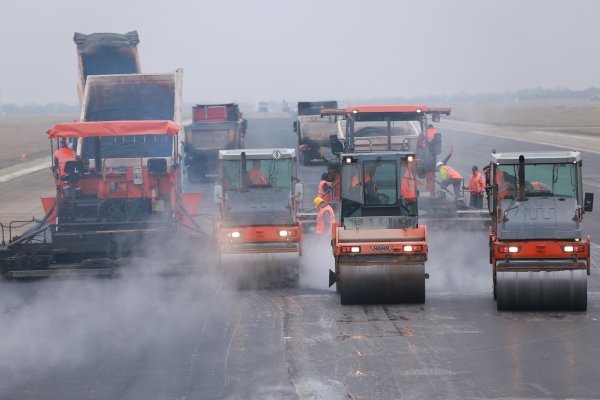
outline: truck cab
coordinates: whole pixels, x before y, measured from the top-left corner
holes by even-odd
[[[205,177],[207,173],[216,168],[218,161],[218,151],[228,149],[239,149],[244,148],[244,140],[247,127],[247,122],[243,117],[238,105],[233,103],[225,104],[200,104],[193,107],[193,118],[192,123],[185,126],[185,139],[183,145],[187,170],[188,180],[192,182],[198,181]]]
[[[325,155],[324,150],[326,150],[329,144],[330,136],[335,136],[337,132],[336,127],[328,123],[327,119],[322,118],[320,114],[322,109],[333,109],[337,108],[337,101],[320,101],[310,102],[307,101],[303,102],[298,102],[297,107],[298,116],[296,121],[294,121],[293,127],[298,137],[298,152],[299,160],[302,165],[309,165],[315,160],[321,161]]]
[[[585,310],[587,306],[587,276],[590,272],[590,239],[583,236],[583,214],[593,209],[593,193],[582,194],[581,153],[573,151],[554,151],[556,152],[493,153],[488,175],[491,186],[490,212],[492,216],[490,232],[490,258],[493,268],[494,295],[499,310],[522,309],[566,309]]]

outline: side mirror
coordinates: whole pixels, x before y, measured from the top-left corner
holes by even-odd
[[[301,182],[296,182],[294,190],[294,197],[298,199],[298,201],[302,201],[303,199],[303,183]]]
[[[294,121],[293,124],[293,131],[297,133],[298,131],[298,121]]]
[[[215,184],[214,187],[214,193],[213,191],[214,196],[214,200],[215,204],[221,204],[221,200],[223,199],[223,186],[220,184]]]
[[[593,205],[594,193],[592,193],[586,192],[584,196],[584,203],[583,208],[584,212],[592,212],[593,208]]]
[[[432,117],[432,121],[437,123],[440,122],[440,114],[433,114]]]
[[[328,122],[331,124],[333,124],[337,123],[338,119],[338,116],[336,115],[329,115],[328,118]]]

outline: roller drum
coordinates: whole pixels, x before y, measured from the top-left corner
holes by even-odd
[[[339,260],[338,287],[342,304],[365,304],[420,303],[425,303],[425,269],[424,264],[401,265],[395,264],[379,264],[367,263],[363,264],[349,263]]]
[[[288,288],[291,287],[297,287],[299,282],[299,266],[300,262],[298,253],[249,253],[245,254],[221,254],[220,267],[227,281],[231,283],[235,288],[242,289]]]
[[[587,276],[585,270],[562,270],[558,271],[498,271],[496,284],[497,310],[564,310],[583,311],[587,309]]]

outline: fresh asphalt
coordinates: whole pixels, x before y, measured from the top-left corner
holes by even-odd
[[[588,312],[497,312],[491,290],[491,269],[487,258],[487,232],[463,232],[458,229],[444,233],[431,230],[426,304],[420,305],[341,306],[335,291],[327,288],[327,270],[333,263],[327,244],[307,236],[299,289],[233,290],[212,265],[213,254],[205,249],[199,254],[196,274],[164,277],[138,273],[144,264],[116,279],[19,282],[0,283],[0,399],[332,399],[597,398],[600,391],[597,336],[600,326],[599,247],[594,248],[592,272],[588,282]],[[502,151],[550,149],[541,145],[462,132],[443,131],[445,152],[452,144],[455,152],[449,163],[466,177],[474,163],[480,167],[488,162],[491,149]],[[250,119],[246,147],[295,147],[291,118]],[[305,205],[309,204],[325,166],[299,167],[299,175],[305,184]],[[594,184],[600,176],[600,159],[584,153],[584,174]],[[25,184],[9,186],[26,198],[42,180],[38,173],[19,178]],[[186,187],[203,192],[203,212],[214,212],[211,182]],[[586,215],[586,229],[591,236],[600,239],[599,210]],[[15,195],[2,204],[3,209],[21,200]],[[588,185],[585,190],[600,192],[598,186]]]

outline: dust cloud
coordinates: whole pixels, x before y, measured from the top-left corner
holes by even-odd
[[[303,238],[303,254],[301,258],[300,286],[304,288],[319,289],[328,289],[329,269],[334,270],[334,259],[330,242],[330,237],[325,235],[305,235]]]
[[[3,314],[0,329],[0,389],[5,392],[16,385],[23,384],[33,376],[52,376],[53,371],[69,371],[96,363],[100,365],[110,357],[139,359],[146,352],[151,352],[187,337],[196,337],[205,325],[221,323],[235,306],[236,295],[228,288],[214,268],[214,256],[206,252],[196,252],[180,247],[166,249],[157,247],[145,256],[122,268],[117,278],[48,279],[24,282],[3,282],[0,300]],[[169,274],[157,274],[162,271],[160,263],[151,260],[178,259],[177,251],[189,251],[196,261],[181,272],[169,270]]]
[[[426,282],[428,294],[443,294],[452,293],[471,294],[492,293],[492,274],[488,254],[488,236],[486,231],[465,231],[458,226],[450,230],[437,230],[430,228],[428,232],[428,239],[429,253],[425,268],[430,277]]]

